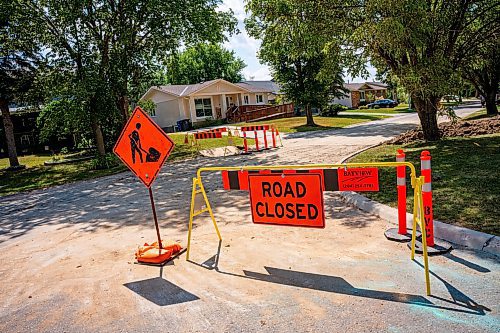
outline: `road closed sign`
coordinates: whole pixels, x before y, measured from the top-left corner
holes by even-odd
[[[317,174],[249,174],[248,177],[252,217],[254,223],[324,228],[325,224],[322,187],[321,175]]]

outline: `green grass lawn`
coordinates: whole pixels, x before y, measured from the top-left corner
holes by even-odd
[[[492,117],[486,113],[486,109],[481,109],[471,114],[464,118],[464,119],[469,120],[474,120],[487,118]],[[497,111],[498,109],[500,113],[500,106],[497,106]]]
[[[422,150],[430,150],[432,158],[432,164],[434,211],[434,218],[441,221],[500,236],[500,180],[499,176],[500,156],[500,134],[489,135],[465,138],[458,137],[445,139],[434,143],[425,143],[421,142],[405,145],[385,145],[368,150],[353,158],[350,162],[385,161],[395,161],[396,149],[403,148],[406,154],[406,160],[413,163],[417,169],[417,175],[420,175],[420,154]],[[394,168],[381,168],[379,173],[381,192],[364,192],[367,196],[377,201],[397,207],[396,172]],[[408,212],[412,210],[413,198],[412,193],[409,189],[407,201]]]
[[[113,174],[127,170],[127,167],[121,163],[113,168],[101,170],[92,170],[92,161],[86,161],[50,166],[44,166],[43,162],[52,159],[51,155],[41,155],[19,156],[20,163],[26,165],[26,169],[18,171],[7,171],[4,169],[10,165],[7,158],[0,159],[0,196],[11,194],[23,191],[37,189],[82,180],[95,178]],[[178,134],[169,134],[176,145],[166,163],[195,157],[199,154],[196,148],[184,143],[184,135]],[[219,147],[227,145],[227,138],[220,139],[200,140],[201,149],[205,149]],[[239,138],[235,138],[234,145],[243,145],[243,140]],[[250,145],[254,140],[249,140]]]
[[[389,108],[369,109],[362,109],[346,110],[346,112],[350,112],[369,113],[380,113],[387,114],[408,113],[412,113],[417,112],[414,110],[409,108],[408,104],[401,104],[394,108]]]
[[[306,126],[306,116],[288,118],[278,119],[247,123],[239,123],[233,125],[235,126],[257,125],[268,124],[274,124],[277,128],[279,132],[289,133],[300,132],[327,130],[336,128],[340,128],[359,123],[382,119],[387,117],[384,116],[372,115],[341,115],[334,117],[329,117],[315,116],[314,120],[317,125],[316,127]]]

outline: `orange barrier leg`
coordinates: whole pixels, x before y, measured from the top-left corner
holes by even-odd
[[[258,138],[257,131],[254,131],[255,141],[256,147],[256,151],[259,151],[259,147]]]
[[[263,130],[264,140],[264,149],[268,150],[266,149],[268,149],[267,134],[265,129]]]
[[[278,147],[276,146],[276,142],[275,129],[273,128],[271,129],[272,133],[272,140],[273,148],[274,148]]]
[[[247,140],[246,131],[241,131],[243,132],[244,146],[244,154],[249,154],[248,148],[248,144]]]

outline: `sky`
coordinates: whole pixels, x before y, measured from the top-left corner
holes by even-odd
[[[260,63],[257,54],[261,42],[247,35],[243,21],[248,16],[245,12],[243,0],[223,0],[223,2],[219,7],[219,9],[225,11],[229,9],[233,10],[234,14],[238,21],[239,34],[231,36],[223,45],[226,49],[233,50],[237,56],[243,60],[247,66],[243,71],[243,74],[246,80],[270,80],[272,79],[270,71],[268,66]],[[360,77],[353,78],[347,75],[345,77],[345,82],[356,82],[375,81],[375,68],[369,66],[368,70],[371,76],[366,80]]]

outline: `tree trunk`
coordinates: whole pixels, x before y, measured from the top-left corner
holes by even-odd
[[[10,167],[17,167],[20,165],[18,160],[15,142],[14,131],[13,125],[9,109],[7,100],[2,99],[0,102],[0,111],[2,115],[4,128],[5,130],[5,134],[9,159]]]
[[[105,151],[105,147],[104,140],[102,132],[100,125],[94,114],[92,121],[92,128],[96,145],[98,153],[100,156],[104,156],[106,152]]]
[[[485,97],[486,107],[487,114],[493,116],[498,114],[498,111],[496,105],[496,90],[492,90],[487,92]]]
[[[310,104],[306,104],[305,108],[306,114],[307,124],[305,125],[310,126],[317,126],[314,121]]]
[[[124,124],[128,121],[129,115],[129,101],[127,97],[128,96],[123,95],[119,97],[118,102],[118,106],[123,119],[123,124]]]
[[[419,117],[425,141],[436,141],[440,139],[439,128],[438,129],[437,117],[438,103],[440,98],[435,96],[427,97],[413,96],[412,99]]]

